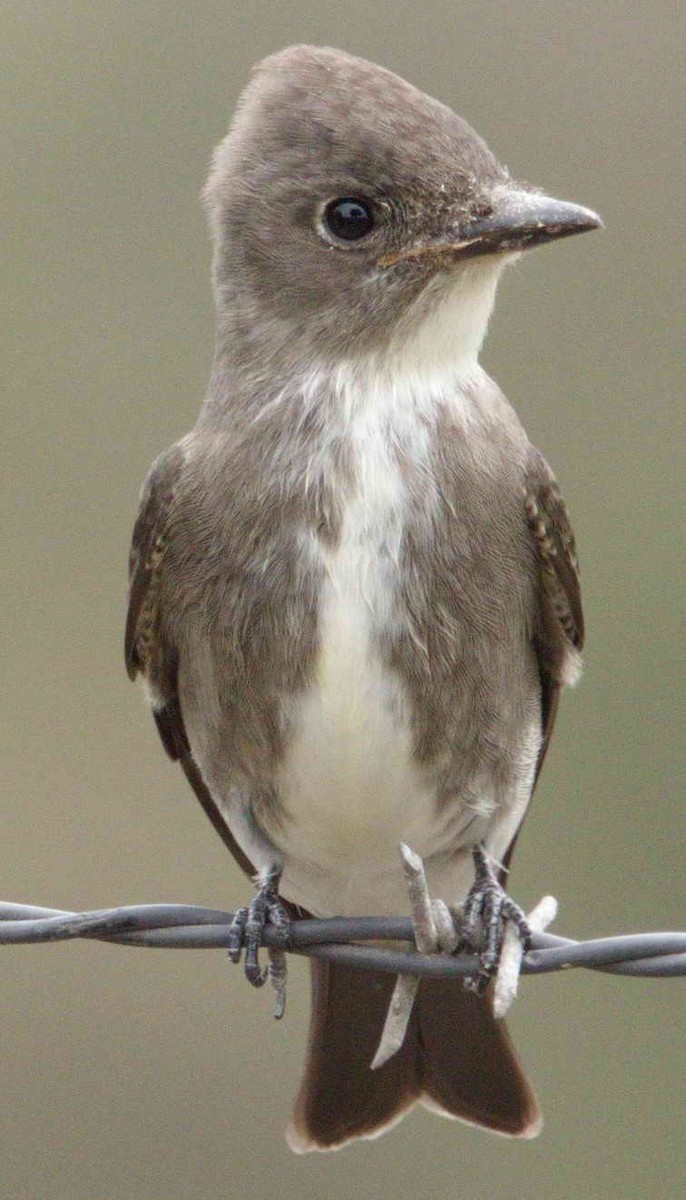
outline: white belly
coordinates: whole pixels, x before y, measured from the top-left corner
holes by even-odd
[[[286,834],[293,848],[319,866],[368,865],[395,855],[399,838],[416,825],[428,824],[434,808],[434,792],[414,761],[406,711],[399,681],[384,667],[373,641],[374,608],[362,595],[360,575],[364,568],[351,546],[344,544],[335,561],[323,596],[320,619],[320,649],[315,683],[303,698],[295,717],[296,734],[285,762],[280,791],[289,819]],[[378,596],[378,583],[367,563],[365,581]]]
[[[280,793],[286,812],[282,845],[285,850],[284,893],[292,897],[297,889],[299,902],[316,911],[378,911],[388,887],[381,880],[400,881],[399,840],[407,841],[420,853],[430,853],[436,814],[436,788],[413,760],[411,737],[400,682],[384,667],[373,641],[373,629],[378,610],[373,601],[381,602],[379,574],[362,562],[347,536],[333,564],[323,598],[320,621],[321,639],[316,681],[302,700],[295,718],[297,731],[284,765]],[[362,572],[368,591],[365,599],[360,586]],[[361,899],[365,890],[370,895],[367,905]]]
[[[319,648],[315,679],[288,717],[293,733],[279,779],[279,794],[286,816],[277,841],[285,856],[283,893],[317,911],[343,911],[356,907],[367,884],[378,893],[383,875],[400,879],[398,843],[403,838],[421,855],[435,852],[436,779],[414,761],[407,702],[401,680],[384,665],[377,638],[406,619],[399,601],[399,561],[406,501],[405,486],[394,446],[394,429],[389,426],[389,397],[376,397],[347,424],[355,472],[337,547],[329,552],[314,539],[305,548],[315,556],[326,572],[319,605]],[[422,454],[427,430],[409,405],[402,414],[405,438],[412,438],[414,455]]]

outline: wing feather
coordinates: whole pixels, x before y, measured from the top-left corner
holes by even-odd
[[[537,769],[537,777],[552,735],[561,688],[566,684],[575,682],[579,675],[584,637],[584,625],[575,539],[565,504],[554,476],[542,455],[532,448],[527,478],[524,487],[524,509],[532,540],[538,568],[538,605],[534,639],[538,658],[542,693],[543,738]]]
[[[130,591],[125,637],[125,662],[131,680],[140,673],[148,680],[153,698],[153,715],[163,746],[172,759],[179,762],[201,805],[241,868],[249,875],[255,874],[253,866],[234,838],[192,755],[184,723],[177,687],[178,657],[176,648],[161,631],[161,581],[170,522],[186,463],[186,453],[182,444],[177,443],[155,461],[149,473],[142,491],[138,516],[134,527],[129,565]]]

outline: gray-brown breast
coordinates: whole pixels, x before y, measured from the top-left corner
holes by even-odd
[[[537,566],[523,510],[522,485],[530,446],[517,417],[485,376],[479,386],[488,390],[477,426],[467,427],[446,408],[442,409],[433,445],[432,465],[440,500],[436,514],[427,524],[426,503],[419,480],[413,499],[418,519],[408,521],[403,551],[403,598],[412,626],[384,647],[389,665],[400,673],[412,698],[413,729],[417,756],[424,763],[448,757],[451,767],[444,784],[446,793],[462,792],[476,775],[491,776],[497,792],[506,793],[519,774],[523,731],[539,716],[540,682],[532,636],[537,602]]]
[[[318,599],[324,576],[308,548],[308,537],[335,546],[349,471],[343,442],[327,482],[305,483],[308,444],[317,431],[298,428],[281,414],[251,429],[248,443],[221,436],[193,446],[168,542],[159,605],[167,639],[178,647],[180,694],[191,743],[203,764],[221,763],[241,779],[268,790],[290,732],[283,722],[283,699],[306,687],[316,667]],[[508,421],[490,405],[481,430],[468,430],[444,409],[436,425],[430,457],[435,484],[428,489],[426,472],[407,460],[405,472],[409,496],[396,589],[403,619],[392,632],[379,631],[379,651],[390,669],[400,674],[409,695],[416,757],[424,764],[453,750],[463,770],[479,761],[507,759],[510,727],[519,733],[537,683],[530,635],[534,602],[534,555],[520,496],[528,444],[515,417]]]
[[[313,431],[286,410],[241,434],[239,422],[233,430],[201,431],[190,439],[189,458],[172,519],[161,585],[159,606],[164,637],[178,648],[180,700],[191,745],[211,788],[225,795],[230,785],[247,788],[273,806],[278,803],[271,784],[289,732],[282,719],[282,699],[305,688],[315,666],[320,572],[304,547],[309,536],[328,544],[336,540],[340,515],[330,482],[319,480],[305,488],[303,449]]]

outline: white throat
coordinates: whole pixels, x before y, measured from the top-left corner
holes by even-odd
[[[484,340],[495,299],[498,281],[505,265],[505,256],[495,256],[484,260],[477,260],[448,275],[440,273],[434,277],[401,320],[385,354],[377,357],[378,365],[392,375],[421,377],[425,382],[448,373],[455,379],[467,379],[477,370],[479,353]]]

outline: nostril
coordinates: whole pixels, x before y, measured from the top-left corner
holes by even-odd
[[[494,205],[490,200],[483,198],[485,199],[477,201],[472,205],[470,207],[472,217],[485,218],[492,216],[494,211]]]

